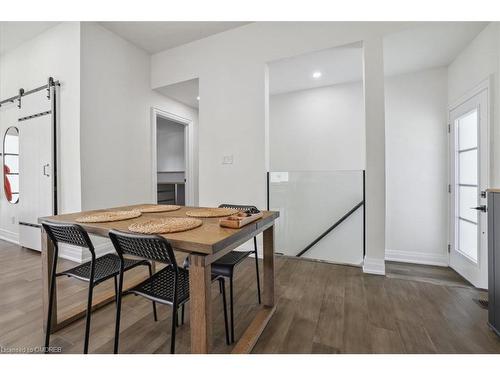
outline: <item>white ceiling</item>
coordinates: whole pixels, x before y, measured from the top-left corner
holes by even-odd
[[[100,22],[101,25],[139,47],[152,54],[216,34],[225,31],[248,24],[250,22],[182,22],[165,21],[161,22]]]
[[[139,47],[150,53],[155,53],[216,34],[225,31],[248,24],[250,22],[184,22],[164,21],[162,22],[100,22],[101,25]],[[4,21],[0,23],[0,54],[13,49],[51,27],[56,25],[60,22],[6,22]]]
[[[384,63],[385,75],[390,76],[436,67],[447,66],[472,40],[487,24],[486,22],[438,22],[431,24],[427,24],[389,35],[384,38]],[[270,93],[274,94],[362,80],[362,53],[361,44],[330,49],[269,63]],[[313,79],[312,73],[319,70],[323,75],[318,79]]]
[[[199,79],[193,79],[191,80],[185,81],[170,85],[155,89],[158,92],[193,108],[198,108],[198,102],[197,98],[199,90]]]
[[[0,55],[15,48],[25,42],[37,36],[37,35],[58,24],[60,22],[25,22],[3,21],[0,24]]]
[[[434,67],[447,66],[458,54],[487,24],[486,22],[438,22],[415,27],[384,37],[384,54],[385,74],[390,76]],[[270,63],[270,93],[273,94],[360,80],[362,79],[362,50],[359,44],[345,46],[316,52]],[[149,52],[154,53],[247,24],[246,22],[101,22],[102,25]],[[12,49],[59,23],[57,22],[0,22],[0,54]],[[192,107],[197,108],[198,80],[192,80],[158,89],[158,91]],[[316,80],[312,78],[313,71],[321,71],[322,77]]]
[[[270,94],[276,94],[348,82],[359,81],[362,76],[362,48],[361,44],[355,44],[307,54],[288,59],[282,60],[269,64],[269,88]],[[322,76],[316,80],[312,76],[315,71],[321,72]]]
[[[401,32],[388,35],[384,40],[384,52],[385,70],[387,75],[394,75],[408,72],[421,70],[426,68],[444,66],[449,65],[457,56],[486,26],[488,22],[437,22],[430,25],[409,29]]]

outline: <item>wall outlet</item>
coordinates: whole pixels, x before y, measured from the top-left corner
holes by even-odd
[[[12,224],[16,224],[16,217],[14,216],[11,217],[11,222]]]
[[[222,164],[233,164],[233,159],[234,161],[233,155],[226,155],[224,156],[223,157]]]

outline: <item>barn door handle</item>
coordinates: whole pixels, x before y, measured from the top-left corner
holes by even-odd
[[[47,167],[48,169],[50,165],[47,163],[48,164],[44,164],[43,167],[43,175],[49,177],[50,177],[50,175],[47,171]]]

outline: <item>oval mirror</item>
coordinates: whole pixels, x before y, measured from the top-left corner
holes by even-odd
[[[15,127],[9,127],[4,134],[3,145],[3,163],[4,185],[4,193],[5,197],[10,203],[15,204],[19,202],[19,130]]]

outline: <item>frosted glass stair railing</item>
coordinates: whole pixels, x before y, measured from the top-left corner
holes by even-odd
[[[305,171],[269,172],[268,181],[268,193],[269,209],[281,212],[275,227],[275,247],[277,252],[292,256],[297,256],[343,264],[361,265],[363,260],[364,234],[364,173],[361,169],[354,171]]]

